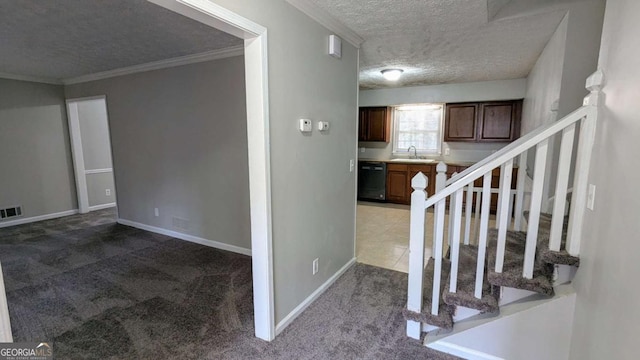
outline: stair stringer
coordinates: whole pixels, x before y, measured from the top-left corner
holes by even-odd
[[[501,359],[518,360],[559,359],[568,359],[576,295],[572,284],[556,286],[553,298],[535,294],[501,307],[499,314],[481,314],[456,323],[452,331],[446,332],[441,330],[428,333],[424,341],[425,346],[468,359],[496,360]]]

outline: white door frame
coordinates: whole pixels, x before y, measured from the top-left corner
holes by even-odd
[[[269,130],[267,42],[267,29],[208,0],[147,0],[160,6],[240,38],[244,39],[245,77],[246,93],[249,178],[251,227],[252,266],[253,280],[255,336],[270,342],[275,336],[275,327],[273,279],[272,227],[271,204]]]
[[[82,139],[80,127],[80,122],[78,110],[78,102],[96,100],[103,100],[106,108],[106,95],[95,96],[69,99],[66,99],[67,114],[70,140],[75,179],[78,205],[78,211],[82,214],[100,208],[105,208],[103,206],[91,208],[89,204],[86,176],[89,172],[85,168],[83,148],[82,147]],[[114,192],[117,194],[114,182]],[[107,204],[108,208],[114,204]],[[103,169],[112,171],[113,173],[113,169]]]

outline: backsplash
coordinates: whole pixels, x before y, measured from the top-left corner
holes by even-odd
[[[450,152],[449,156],[436,156],[433,158],[451,161],[476,162],[481,160],[507,145],[507,143],[473,143],[452,142],[448,143],[443,143],[443,155],[444,149],[449,148]],[[359,142],[358,157],[364,159],[374,159],[385,160],[393,158],[392,152],[393,148],[391,142],[387,143],[379,142]]]

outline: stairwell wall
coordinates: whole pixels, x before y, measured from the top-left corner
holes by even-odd
[[[522,134],[526,134],[538,127],[560,119],[582,106],[582,100],[589,93],[585,88],[585,80],[596,70],[605,0],[589,0],[572,3],[565,17],[543,51],[527,79],[527,91],[523,105]],[[546,200],[553,196],[557,169],[560,140],[559,136],[550,141],[545,176],[545,183],[543,191],[543,211],[547,208]],[[534,152],[528,157],[527,172],[529,176],[533,176]],[[574,178],[572,169],[570,179]]]
[[[640,289],[637,285],[640,266],[638,259],[640,252],[638,212],[640,207],[640,171],[637,156],[640,152],[640,122],[638,116],[640,112],[640,69],[638,62],[640,55],[639,32],[640,3],[636,0],[608,0],[606,7],[599,62],[599,66],[605,74],[604,99],[605,104],[598,122],[589,181],[597,186],[594,211],[586,210],[582,240],[581,265],[574,281],[577,292],[577,300],[571,347],[571,359],[638,359],[638,325],[640,321],[640,313],[637,309]]]

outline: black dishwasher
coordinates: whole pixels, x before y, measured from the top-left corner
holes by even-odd
[[[358,168],[358,198],[362,200],[377,200],[381,201],[386,199],[386,163],[382,162],[360,161]]]

